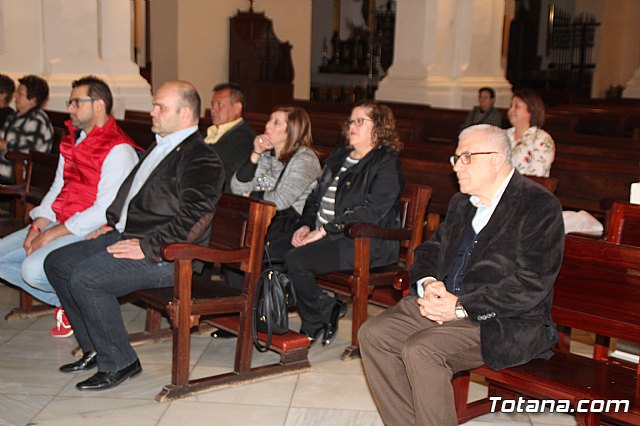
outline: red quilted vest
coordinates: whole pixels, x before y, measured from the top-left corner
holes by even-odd
[[[52,210],[56,213],[57,222],[63,223],[77,212],[81,212],[93,205],[97,196],[98,184],[100,180],[102,165],[104,160],[114,146],[125,143],[139,149],[131,139],[118,127],[112,115],[103,127],[95,126],[87,136],[80,144],[76,145],[76,134],[77,128],[71,125],[70,121],[64,122],[70,133],[60,142],[60,154],[65,158],[64,171],[64,184],[60,193],[52,205]]]

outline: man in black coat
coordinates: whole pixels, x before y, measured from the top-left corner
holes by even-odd
[[[45,259],[45,272],[60,299],[83,352],[83,356],[79,361],[59,367],[62,372],[76,372],[98,367],[97,374],[75,385],[78,390],[101,390],[111,388],[140,373],[142,369],[136,354],[130,344],[121,314],[118,298],[139,289],[173,286],[173,263],[161,260],[160,251],[164,245],[175,242],[184,242],[206,245],[210,235],[210,226],[222,188],[224,177],[223,167],[216,153],[204,143],[197,126],[200,113],[200,97],[192,84],[182,81],[171,81],[162,85],[155,94],[151,114],[156,141],[125,180],[107,212],[107,226],[96,231],[85,240],[54,251]]]
[[[478,367],[484,363],[497,370],[525,363],[534,358],[548,358],[558,338],[551,317],[553,286],[562,262],[564,233],[560,204],[555,196],[538,184],[520,175],[511,165],[509,143],[503,131],[490,125],[471,126],[461,133],[458,146],[451,160],[462,191],[451,199],[445,220],[431,240],[418,247],[410,273],[413,286],[412,294],[390,309],[365,323],[359,334],[361,354],[369,384],[385,424],[392,425],[457,425],[451,381],[453,373]]]
[[[211,117],[213,125],[208,128],[205,142],[213,147],[219,156],[224,166],[226,178],[224,192],[231,192],[230,182],[233,175],[246,161],[253,149],[253,143],[256,133],[244,120],[242,116],[244,105],[244,96],[238,85],[233,83],[224,83],[214,86],[211,102]]]

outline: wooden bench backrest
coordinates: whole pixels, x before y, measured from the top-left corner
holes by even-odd
[[[212,225],[212,231],[209,246],[222,249],[231,249],[243,247],[251,247],[251,232],[253,231],[250,226],[250,205],[252,201],[246,197],[234,196],[230,194],[224,194],[221,198],[216,208],[216,211]]]
[[[610,213],[609,224],[606,237],[607,241],[617,244],[622,244],[636,246],[640,246],[640,205],[632,204],[628,202],[618,201],[614,203]],[[636,267],[640,270],[640,264]]]
[[[27,203],[34,206],[38,205],[51,186],[55,177],[58,160],[58,156],[48,153],[44,153],[31,150],[27,168],[27,192],[26,199]]]
[[[400,241],[400,259],[407,265],[411,265],[413,261],[413,256],[415,248],[423,242],[423,234],[425,217],[432,191],[431,187],[406,182],[402,191],[399,204],[400,214],[402,227],[412,231],[411,239]]]
[[[640,247],[620,245],[605,241],[569,235],[565,238],[565,247],[563,265],[554,288],[553,318],[559,324],[595,333],[599,335],[640,342],[640,276],[633,271],[640,265]]]
[[[541,185],[550,191],[550,192],[555,193],[558,185],[559,179],[552,177],[545,177],[529,175],[523,175]]]

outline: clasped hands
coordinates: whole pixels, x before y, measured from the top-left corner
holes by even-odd
[[[423,283],[424,293],[424,297],[417,299],[421,315],[439,324],[456,319],[455,309],[458,297],[453,294],[448,292],[442,281],[431,280]]]
[[[293,234],[291,243],[293,247],[300,247],[313,242],[317,241],[326,236],[326,231],[322,227],[311,231],[309,227],[305,225],[297,229]]]

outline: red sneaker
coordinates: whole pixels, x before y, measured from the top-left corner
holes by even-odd
[[[56,326],[50,330],[51,336],[56,337],[69,337],[73,334],[73,330],[65,313],[63,307],[57,307],[54,313],[54,316],[56,320]]]

